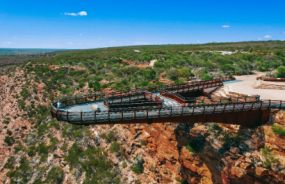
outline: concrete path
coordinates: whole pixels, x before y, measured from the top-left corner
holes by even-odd
[[[236,77],[237,82],[229,83],[226,82],[223,84],[231,86],[232,91],[240,93],[248,94],[253,95],[260,95],[260,99],[265,100],[265,99],[278,100],[285,100],[285,90],[281,90],[263,89],[255,89],[249,85],[257,81],[256,78],[257,77],[267,74],[264,72],[256,72],[256,73],[252,75],[234,76],[235,77]],[[265,84],[276,84],[276,82],[271,82],[261,81]],[[285,82],[279,82],[278,85],[285,85]]]
[[[153,67],[155,62],[158,60],[156,59],[152,60],[151,59],[149,66]]]

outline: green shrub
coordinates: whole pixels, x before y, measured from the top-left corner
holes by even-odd
[[[82,138],[83,137],[83,133],[82,130],[76,130],[73,135],[74,138],[78,138],[76,137]]]
[[[285,136],[285,129],[282,127],[278,125],[275,124],[271,127],[274,133],[281,136]]]
[[[37,129],[38,129],[38,136],[43,136],[45,132],[49,129],[48,127],[48,123],[43,124],[39,125]]]
[[[54,184],[61,184],[63,182],[64,178],[64,173],[62,168],[60,167],[53,166],[55,167],[51,167],[53,168],[48,172],[46,180],[44,181],[45,183]]]
[[[202,78],[202,80],[208,80],[212,79],[212,76],[208,74],[205,74]]]
[[[35,180],[33,184],[42,184],[42,180],[39,178]]]
[[[188,141],[188,145],[186,147],[187,150],[193,153],[195,153],[198,147],[198,146],[195,140],[192,139]]]
[[[68,146],[67,142],[66,144],[65,142],[62,147],[61,145],[61,148],[59,148],[63,151],[66,151]]]
[[[15,153],[16,153],[24,149],[25,147],[20,144],[19,146],[14,146]]]
[[[122,167],[125,168],[127,167],[127,163],[124,161],[123,160]]]
[[[36,152],[38,152],[40,154],[48,154],[49,150],[49,146],[47,146],[44,142],[42,144],[41,142],[38,146],[37,148],[36,146],[36,150],[35,148]]]
[[[15,142],[14,138],[12,137],[6,136],[4,142],[7,143],[8,146],[10,146],[14,144]]]
[[[178,182],[183,183],[183,180],[180,178],[176,177],[175,180]]]
[[[105,139],[107,139],[107,137],[106,133],[102,133],[100,136],[100,138]]]
[[[16,160],[14,156],[10,156],[8,160],[7,161],[7,162],[4,166],[4,168],[10,169],[14,169],[15,160]]]
[[[108,134],[108,138],[111,140],[114,139],[115,135],[114,131],[110,131]]]
[[[146,146],[147,144],[148,143],[144,140],[141,140],[141,144],[142,146]]]
[[[113,141],[110,147],[110,149],[111,153],[115,153],[119,151],[120,149],[120,144],[118,142],[114,141],[114,143]]]
[[[211,123],[208,130],[211,131],[217,130],[218,131],[222,131],[222,128],[217,125],[216,123],[212,123],[212,125]]]
[[[7,133],[9,136],[12,135],[12,130],[11,132],[8,128],[7,131]]]
[[[137,157],[133,158],[136,160],[136,164],[132,167],[132,171],[137,174],[139,174],[143,173],[144,168],[143,167],[143,160],[141,159],[140,161]]]
[[[46,161],[48,157],[48,154],[43,154],[40,159],[40,162],[39,163],[47,162]]]
[[[29,157],[31,157],[35,155],[36,154],[35,150],[35,146],[34,145],[32,146],[28,149],[28,153],[27,153]]]
[[[58,121],[54,121],[56,120],[52,121],[51,122],[50,126],[53,127],[55,127],[58,131],[60,129],[60,125],[59,125]]]
[[[78,162],[78,159],[81,152],[83,152],[83,151],[75,142],[70,149],[68,151],[68,155],[69,156],[65,157],[65,161],[66,161],[72,166],[70,167],[74,167]]]
[[[10,120],[10,118],[5,118],[2,123],[5,124],[9,124]]]
[[[265,147],[261,149],[261,152],[265,159],[265,161],[261,164],[265,167],[268,167],[272,165],[273,163],[277,163],[278,161],[279,160],[274,158],[274,154],[271,152],[270,148],[266,147]]]

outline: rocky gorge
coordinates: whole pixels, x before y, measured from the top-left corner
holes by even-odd
[[[285,136],[279,135],[274,132],[274,125],[285,127],[285,111],[272,110],[270,120],[267,124],[259,127],[251,128],[234,125],[226,125],[215,122],[201,123],[197,122],[187,123],[136,124],[126,125],[93,125],[88,127],[72,126],[66,123],[54,121],[49,115],[41,120],[30,114],[34,112],[30,109],[23,110],[20,106],[23,101],[19,97],[24,88],[28,90],[30,94],[23,102],[28,106],[44,106],[49,107],[50,101],[45,94],[44,85],[28,76],[24,78],[24,72],[18,69],[12,77],[4,76],[0,77],[1,103],[0,125],[1,129],[0,144],[0,183],[34,183],[48,180],[49,174],[55,166],[62,169],[62,183],[84,183],[87,176],[87,171],[73,165],[68,156],[76,143],[81,150],[100,148],[106,153],[106,161],[112,161],[112,178],[120,178],[120,183],[203,183],[208,184],[253,183],[258,184],[269,183],[280,184],[285,183]],[[40,151],[32,152],[33,148],[40,147],[40,145],[50,146],[48,152]],[[27,163],[29,169],[28,174],[16,169],[22,168],[23,162]],[[143,166],[141,172],[136,173],[133,168],[139,163]],[[80,157],[78,163],[85,163],[86,157]],[[14,137],[11,141],[5,141],[6,137]],[[118,149],[113,149],[114,141],[118,145]],[[11,175],[11,171],[17,171],[18,174]],[[110,179],[105,183],[111,183],[115,180]],[[24,87],[29,82],[30,87]],[[33,100],[37,97],[42,100]]]

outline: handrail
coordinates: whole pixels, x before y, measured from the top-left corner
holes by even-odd
[[[128,93],[128,94],[132,92],[139,91],[146,92],[144,91],[158,92],[167,88],[180,88],[184,86],[189,89],[190,89],[191,86],[193,89],[194,90],[197,85],[199,89],[200,84],[201,85],[203,85],[220,82],[224,81],[235,80],[235,78],[233,77],[224,77],[220,78],[217,78],[209,80],[197,81],[193,81],[189,83],[184,83],[167,85],[163,86],[156,86],[145,88],[139,88],[135,90],[130,90],[114,92],[115,93],[117,94],[122,93]],[[67,105],[63,102],[74,100],[75,100],[76,103],[73,103],[70,105],[78,103],[84,103],[98,100],[97,96],[102,98],[100,100],[113,94],[112,92],[110,93],[97,92],[94,94],[89,94],[78,97],[72,97],[72,96],[65,98],[64,99],[55,101],[52,104],[52,106],[56,107],[56,103],[59,101],[61,101],[62,105],[62,107],[65,107]],[[88,101],[88,98],[90,98],[93,100]],[[80,102],[80,99],[84,101]]]
[[[61,121],[86,123],[95,122],[106,122],[110,120],[114,120],[119,119],[124,120],[135,119],[133,118],[141,119],[154,118],[158,117],[158,111],[161,116],[165,117],[180,116],[185,116],[201,114],[211,114],[233,112],[237,112],[255,110],[265,110],[269,108],[285,109],[285,101],[269,100],[267,101],[261,101],[241,102],[237,102],[218,104],[220,103],[212,104],[196,104],[193,106],[187,105],[172,107],[162,107],[140,108],[116,109],[111,109],[107,111],[103,111],[99,112],[95,111],[81,111],[75,112],[59,109],[52,108],[51,112],[54,118],[56,118]],[[122,116],[117,118],[111,115],[115,115],[121,112]],[[131,113],[135,112],[136,116]],[[147,112],[147,115],[143,114]]]

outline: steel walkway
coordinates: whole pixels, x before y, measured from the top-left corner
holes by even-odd
[[[270,109],[285,109],[285,102],[281,101],[276,101],[266,100],[260,101],[258,96],[241,97],[231,98],[210,99],[200,102],[199,101],[190,104],[184,103],[179,103],[179,99],[169,98],[162,94],[167,92],[172,93],[190,92],[224,85],[222,81],[230,81],[234,78],[221,78],[212,80],[197,82],[190,84],[183,84],[167,86],[161,86],[130,91],[110,93],[106,94],[102,93],[77,97],[73,97],[61,100],[62,107],[57,109],[57,102],[52,103],[51,110],[52,116],[58,120],[74,124],[82,125],[99,124],[108,124],[147,123],[180,122],[217,122],[233,124],[238,124],[246,126],[257,126],[267,122],[270,114]],[[143,99],[143,94],[148,94],[148,100],[154,101],[158,96],[162,101],[161,105],[157,106],[148,106],[147,102],[145,106],[139,107],[117,108],[108,108],[105,104],[112,103],[123,103],[131,106],[138,101]],[[94,110],[91,105],[95,105],[101,110]]]

